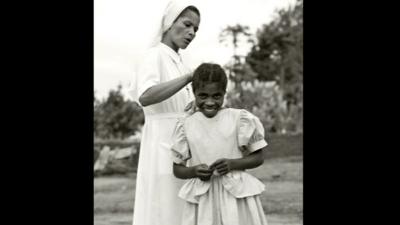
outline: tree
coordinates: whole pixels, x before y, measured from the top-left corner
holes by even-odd
[[[238,24],[233,26],[228,26],[223,29],[219,37],[219,41],[222,43],[231,43],[233,48],[233,55],[232,57],[233,61],[229,64],[225,66],[229,72],[229,78],[237,84],[243,80],[242,74],[251,70],[249,67],[244,68],[240,59],[245,57],[240,55],[236,52],[240,43],[244,38],[246,42],[253,42],[250,38],[251,34],[249,32],[249,28],[250,27]]]
[[[123,87],[119,85],[117,90],[111,90],[107,98],[104,102],[98,103],[96,105],[96,99],[94,106],[94,124],[95,136],[105,139],[113,138],[117,138],[122,139],[134,134],[137,129],[144,123],[144,117],[143,112],[140,106],[136,103],[130,101],[126,101],[123,96],[121,91]]]
[[[277,17],[271,23],[264,25],[262,29],[257,32],[257,42],[246,57],[246,61],[256,73],[258,80],[271,81],[276,81],[285,93],[283,97],[291,103],[299,101],[302,97],[303,67],[303,0],[298,0],[293,8],[284,9],[277,11]]]
[[[277,11],[276,18],[271,22],[261,27],[256,34],[256,38],[250,51],[243,62],[236,50],[239,44],[238,38],[245,29],[238,27],[227,27],[221,35],[223,37],[227,37],[231,38],[234,50],[233,63],[227,66],[231,74],[230,78],[235,82],[235,91],[227,94],[227,105],[239,108],[244,108],[252,112],[260,118],[267,130],[271,132],[284,133],[295,133],[302,132],[303,93],[303,0],[298,0],[294,7]]]

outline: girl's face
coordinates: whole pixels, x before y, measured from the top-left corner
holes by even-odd
[[[206,84],[200,87],[196,88],[195,93],[194,91],[195,97],[196,105],[199,109],[206,117],[210,118],[215,116],[223,104],[224,100],[225,90],[222,89],[218,83],[209,83],[211,84]]]
[[[185,49],[191,42],[194,39],[199,26],[200,21],[200,17],[194,12],[190,10],[186,10],[174,23],[171,27],[167,32],[163,40],[164,43],[169,46],[177,52],[180,49]]]

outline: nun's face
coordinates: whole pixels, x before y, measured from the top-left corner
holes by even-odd
[[[185,49],[191,42],[194,39],[199,26],[200,21],[200,17],[194,12],[190,10],[186,10],[175,22],[167,32],[165,39],[165,43],[177,52],[180,49]]]

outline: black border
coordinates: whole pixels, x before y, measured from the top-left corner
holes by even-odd
[[[82,1],[77,4],[70,2],[53,2],[42,2],[20,3],[12,8],[4,8],[9,14],[7,23],[11,29],[3,32],[8,39],[3,43],[7,49],[3,52],[9,62],[6,66],[10,68],[5,74],[8,79],[3,84],[4,112],[8,115],[4,117],[3,136],[5,143],[2,148],[4,153],[2,165],[6,174],[4,182],[5,186],[3,206],[16,215],[6,213],[5,217],[12,215],[12,223],[65,224],[93,224],[93,59],[93,1]]]

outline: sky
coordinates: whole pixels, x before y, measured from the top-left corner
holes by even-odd
[[[162,12],[168,0],[94,0],[94,88],[96,97],[103,100],[111,89],[115,90],[120,83],[124,88],[128,86],[132,78],[134,65],[150,36],[155,24],[161,17]],[[202,62],[212,62],[224,65],[229,61],[233,53],[232,46],[221,44],[219,40],[219,35],[225,26],[239,24],[249,26],[250,32],[254,35],[256,31],[273,19],[277,9],[285,8],[294,4],[296,0],[193,0],[197,5],[201,14],[200,26],[195,38],[186,50],[179,50],[184,62],[189,68],[194,69]],[[244,55],[249,51],[249,45],[243,44],[237,53]]]

